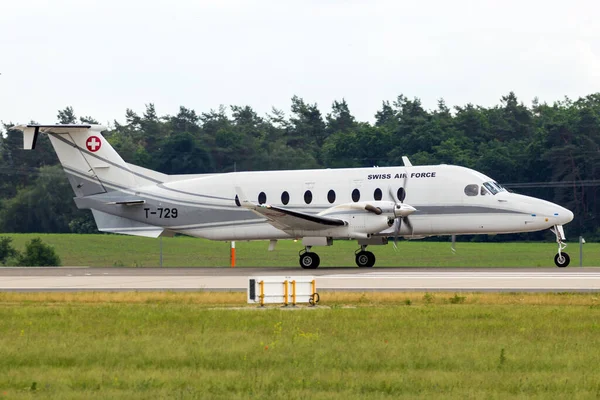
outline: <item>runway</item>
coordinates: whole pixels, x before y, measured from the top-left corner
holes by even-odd
[[[600,268],[430,268],[374,268],[370,269],[348,268],[320,268],[316,270],[304,270],[296,268],[142,268],[31,267],[27,268],[0,268],[0,291],[131,291],[163,290],[176,291],[214,290],[245,291],[250,277],[270,276],[274,275],[289,276],[315,275],[318,290],[333,290],[422,291],[600,291]]]

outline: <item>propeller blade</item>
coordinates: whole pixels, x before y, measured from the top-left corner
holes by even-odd
[[[393,245],[395,250],[397,251],[397,241],[399,234],[401,226],[402,219],[400,218],[397,219],[398,223],[397,222],[396,227],[394,233],[394,240]]]
[[[456,235],[452,235],[451,238],[452,240],[451,245],[451,249],[453,253],[456,253],[456,247],[455,249],[456,241]]]
[[[395,203],[397,202],[397,200],[391,186],[388,186],[388,193],[392,201]]]
[[[403,203],[405,199],[406,195],[406,191],[408,178],[408,173],[405,167],[404,181],[403,184],[402,198],[400,200],[401,203]]]
[[[402,218],[407,226],[410,230],[411,232],[411,236],[413,235],[414,229],[411,222],[410,221],[408,217],[409,216],[406,216]]]

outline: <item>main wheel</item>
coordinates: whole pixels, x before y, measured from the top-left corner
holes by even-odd
[[[375,256],[372,252],[368,251],[361,251],[356,254],[355,261],[358,267],[372,267],[375,263]]]
[[[563,268],[568,266],[570,262],[570,258],[568,254],[564,252],[559,253],[561,254],[557,253],[554,258],[554,261],[557,267]]]
[[[320,262],[320,260],[319,256],[315,253],[311,252],[306,252],[301,255],[300,256],[299,263],[300,261],[300,266],[304,269],[315,269],[319,266]]]

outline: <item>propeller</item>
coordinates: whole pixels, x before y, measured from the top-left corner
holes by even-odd
[[[399,202],[396,202],[396,198],[391,186],[387,188],[390,196],[395,202],[394,211],[394,215],[398,222],[396,225],[394,233],[394,248],[397,249],[397,241],[401,227],[402,222],[404,222],[410,230],[412,235],[412,233],[414,230],[413,226],[408,216],[416,211],[416,209],[408,204],[404,204],[404,200],[406,196],[406,192],[404,188],[406,188],[407,178],[407,174],[405,174],[403,189],[402,191],[399,191]]]

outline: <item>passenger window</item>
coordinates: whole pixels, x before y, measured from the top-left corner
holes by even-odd
[[[352,193],[352,199],[354,202],[358,202],[360,199],[360,191],[358,189],[354,189]]]
[[[283,205],[287,205],[289,203],[290,197],[288,192],[286,191],[284,191],[281,196],[281,201]]]
[[[381,189],[377,188],[376,188],[374,192],[374,200],[379,201],[382,199],[382,193]]]
[[[336,198],[336,195],[334,190],[329,190],[327,197],[328,200],[331,204],[335,202]]]
[[[266,194],[263,192],[261,192],[258,197],[258,200],[259,204],[265,204],[266,202]]]
[[[310,204],[312,201],[313,195],[312,197],[312,192],[309,190],[307,190],[304,194],[304,200],[306,204]]]
[[[470,184],[465,187],[464,191],[467,196],[477,196],[479,192],[479,186],[476,184]]]
[[[406,193],[403,187],[400,187],[397,192],[397,197],[400,202],[403,202],[406,196]]]

